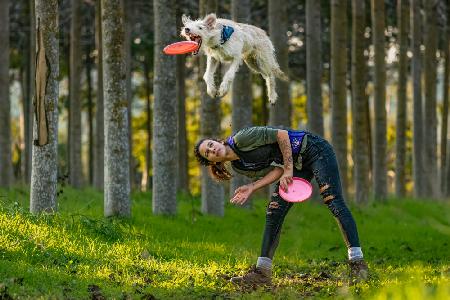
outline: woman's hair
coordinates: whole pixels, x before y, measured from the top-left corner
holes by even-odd
[[[206,140],[211,140],[222,143],[222,144],[227,145],[226,141],[209,138],[205,138],[200,140],[195,144],[194,149],[194,153],[197,160],[200,164],[207,167],[209,172],[210,176],[217,181],[230,180],[232,176],[230,172],[225,168],[224,162],[212,162],[207,159],[200,154],[199,148],[202,143]]]

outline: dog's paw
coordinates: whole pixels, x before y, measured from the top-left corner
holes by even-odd
[[[268,98],[270,104],[273,105],[276,103],[277,99],[277,94],[270,96],[269,99]]]
[[[220,86],[219,90],[217,94],[218,97],[222,97],[228,92],[229,88],[229,84],[225,83],[227,82],[222,82]]]
[[[217,90],[215,86],[209,86],[208,84],[207,89],[207,93],[210,97],[214,98],[215,96],[216,98]]]

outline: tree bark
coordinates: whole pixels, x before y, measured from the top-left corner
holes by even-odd
[[[163,47],[176,39],[175,1],[171,1],[154,0],[155,41],[154,56],[154,99],[153,132],[153,183],[153,200],[152,202],[154,214],[175,214],[177,206],[176,197],[176,178],[178,165],[176,160],[177,146],[177,103],[175,85],[176,87],[176,57],[164,55],[162,51]]]
[[[352,20],[353,24],[352,31],[352,114],[353,125],[352,127],[353,141],[353,145],[355,189],[355,199],[357,203],[367,202],[369,193],[369,154],[368,121],[366,117],[367,104],[365,92],[366,62],[364,56],[364,42],[365,20],[365,5],[364,1],[356,0],[352,0]]]
[[[48,144],[39,146],[38,132],[41,128],[39,123],[34,123],[34,136],[36,139],[35,144],[32,149],[32,169],[30,199],[30,211],[33,213],[39,213],[43,212],[50,213],[57,211],[57,165],[58,123],[59,67],[58,21],[58,2],[55,0],[35,0],[35,9],[37,29],[37,40],[38,52],[37,50],[38,63],[36,67],[36,76],[35,80],[36,84],[36,109],[42,107],[37,103],[44,100],[44,105],[45,111],[43,111],[41,117],[46,119]]]
[[[446,174],[447,152],[448,119],[449,103],[449,71],[450,67],[449,34],[449,20],[447,19],[442,33],[444,37],[444,49],[443,51],[444,55],[443,59],[444,63],[444,74],[442,88],[443,86],[443,97],[442,120],[442,124],[440,140],[441,141],[440,154],[440,193],[442,197],[446,197],[446,187],[450,185],[448,183],[450,179]],[[447,3],[447,11],[450,7]]]
[[[341,177],[342,187],[344,195],[347,195],[348,187],[348,168],[347,157],[348,151],[347,140],[348,136],[347,131],[347,87],[346,87],[347,73],[347,0],[333,0],[331,4],[331,66],[330,70],[331,82],[331,121],[332,143],[336,153]]]
[[[9,188],[12,183],[12,171],[11,148],[11,119],[10,112],[11,104],[9,94],[9,73],[10,61],[9,57],[10,53],[10,48],[9,37],[10,33],[9,26],[9,0],[0,0],[0,82],[0,162],[0,187]]]
[[[374,65],[373,69],[374,87],[374,96],[373,100],[374,108],[374,121],[373,160],[373,173],[374,195],[375,199],[385,199],[387,196],[387,139],[386,132],[387,128],[386,111],[386,84],[385,51],[385,39],[384,35],[385,27],[385,12],[384,1],[371,0],[371,6],[372,26],[373,34],[372,34],[374,50]]]
[[[27,47],[28,52],[27,56],[28,56],[25,68],[26,68],[26,76],[25,83],[26,81],[25,91],[26,91],[23,103],[24,119],[24,141],[25,147],[23,155],[23,174],[25,183],[29,184],[31,180],[31,170],[32,150],[33,128],[33,109],[32,100],[34,92],[35,61],[36,42],[35,29],[35,13],[34,0],[28,1],[29,11],[28,17],[30,22],[30,29]]]
[[[252,87],[251,74],[246,64],[242,64],[236,74],[232,87],[232,132],[234,133],[243,128],[252,126]],[[231,5],[232,7],[232,18],[234,22],[250,24],[251,9],[250,0],[233,0]],[[234,173],[230,183],[230,198],[234,196],[234,191],[239,187],[252,182],[249,178],[239,174]],[[245,203],[245,208],[250,208],[252,203],[250,200]]]
[[[308,127],[310,131],[324,137],[323,109],[321,84],[322,82],[322,63],[321,18],[321,2],[314,0],[306,0],[306,50],[307,78],[307,101],[308,123]]]
[[[185,103],[186,99],[185,85],[186,75],[185,65],[186,61],[186,56],[182,55],[178,55],[176,58],[176,68],[177,72],[176,81],[176,85],[178,109],[178,159],[179,164],[178,168],[177,183],[177,190],[185,193],[189,193],[188,157],[188,151],[186,125],[186,107]],[[185,5],[179,1],[177,3],[177,28],[181,28],[182,24],[181,20],[182,12],[182,5]]]
[[[282,71],[286,74],[288,74],[288,46],[286,33],[288,30],[288,26],[287,1],[268,0],[269,35],[275,49],[276,57]],[[278,79],[276,79],[276,87],[278,95],[278,99],[276,103],[270,107],[269,120],[269,124],[273,126],[280,126],[291,127],[291,104],[289,88],[289,83]]]
[[[124,63],[124,26],[120,4],[120,0],[102,0],[102,26],[103,60],[104,98],[104,113],[105,145],[104,149],[105,161],[105,187],[104,212],[105,216],[130,216],[130,187],[129,164],[129,151],[128,136],[129,132],[128,123],[128,102],[126,98],[125,81],[126,76]]]
[[[103,84],[103,49],[102,44],[101,11],[101,0],[97,0],[95,11],[95,34],[97,53],[97,58],[96,62],[97,66],[97,80],[96,103],[96,110],[95,115],[96,122],[95,157],[94,180],[94,187],[99,190],[104,190],[104,115]]]
[[[69,102],[70,107],[69,110],[70,115],[69,120],[70,124],[69,129],[69,183],[75,188],[81,187],[83,180],[82,164],[81,143],[81,136],[82,132],[81,125],[81,78],[82,64],[81,35],[81,0],[71,0],[71,21],[70,44],[70,74],[69,87],[70,85]]]
[[[131,46],[132,42],[133,12],[133,7],[132,5],[133,1],[128,0],[121,0],[124,14],[124,40],[125,64],[126,82],[126,97],[128,105],[128,109],[129,145],[129,151],[130,163],[129,167],[130,179],[130,186],[132,190],[135,185],[135,160],[133,156],[132,122],[132,103],[133,99],[132,80],[132,59]]]
[[[92,80],[91,76],[92,68],[93,62],[92,64],[91,51],[90,46],[86,46],[86,63],[85,67],[86,73],[87,93],[88,109],[88,130],[89,128],[88,137],[89,144],[88,153],[88,175],[89,185],[93,186],[94,180],[94,134],[93,130],[94,116],[93,110],[94,106],[92,96]]]
[[[408,22],[409,18],[408,9],[408,0],[398,0],[397,5],[397,25],[399,34],[398,38],[399,42],[399,53],[398,76],[398,86],[397,95],[398,101],[396,119],[396,148],[395,163],[395,191],[397,197],[404,197],[406,183],[405,179],[406,151],[406,132],[407,118],[406,114],[407,102],[407,95],[406,91],[407,87],[407,61],[408,39]]]
[[[413,166],[414,192],[416,197],[424,197],[424,186],[423,188],[424,178],[423,151],[423,125],[422,92],[421,80],[422,70],[422,58],[420,49],[422,37],[422,23],[420,11],[420,6],[421,0],[411,0],[411,29],[412,33],[411,46],[413,55],[411,71],[413,80]]]
[[[216,98],[210,98],[206,92],[206,85],[202,78],[206,68],[206,58],[203,54],[199,59],[199,75],[198,82],[200,86],[201,100],[201,114],[200,118],[201,130],[200,134],[202,138],[216,138],[220,136],[221,130],[220,124],[221,120],[220,100]],[[209,174],[206,168],[202,167],[201,189],[202,205],[201,209],[203,213],[221,216],[224,216],[224,190],[223,186],[212,179]],[[201,0],[199,6],[201,18],[202,17],[209,13],[217,12],[218,4],[217,0]],[[220,66],[216,73],[216,75],[220,74]]]
[[[436,92],[437,62],[436,56],[437,46],[437,14],[436,12],[437,0],[424,0],[425,14],[425,67],[424,71],[425,79],[425,94],[424,117],[424,122],[423,127],[427,129],[424,133],[424,152],[426,159],[425,178],[425,192],[428,197],[436,198],[438,190],[437,161],[437,107]]]

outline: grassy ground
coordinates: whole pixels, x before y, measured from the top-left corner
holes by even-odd
[[[384,203],[370,204],[364,207],[350,207],[358,224],[364,253],[371,272],[370,281],[350,287],[347,282],[346,251],[336,223],[325,206],[313,201],[295,205],[286,219],[280,244],[274,262],[274,285],[271,289],[242,290],[230,284],[227,279],[232,275],[241,273],[254,263],[259,251],[265,215],[265,200],[255,200],[255,208],[249,211],[227,205],[225,218],[205,216],[198,211],[199,200],[180,196],[178,216],[173,217],[153,216],[151,212],[150,194],[143,193],[133,194],[133,217],[129,220],[106,219],[102,217],[102,194],[89,189],[81,191],[66,189],[59,200],[60,212],[54,216],[33,216],[28,213],[28,193],[26,189],[18,188],[8,191],[0,190],[0,299],[17,298],[121,298],[125,299],[206,298],[239,298],[286,299],[311,298],[434,299],[450,299],[450,203],[392,199]]]

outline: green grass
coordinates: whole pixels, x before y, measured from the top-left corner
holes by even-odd
[[[236,298],[287,299],[310,298],[412,299],[450,299],[450,204],[393,198],[385,203],[373,203],[363,207],[350,206],[357,222],[364,253],[372,275],[367,282],[349,286],[346,274],[346,250],[337,226],[326,206],[312,201],[295,205],[286,219],[279,247],[274,260],[274,287],[270,289],[242,290],[230,284],[227,279],[232,275],[241,273],[254,263],[259,252],[265,216],[265,200],[255,200],[255,208],[250,211],[227,205],[224,218],[202,215],[198,209],[200,205],[198,198],[180,197],[178,215],[173,217],[155,216],[151,214],[151,196],[147,193],[133,193],[132,219],[103,219],[103,199],[101,194],[91,189],[79,191],[66,188],[59,200],[59,213],[53,216],[34,216],[28,213],[28,190],[21,188],[0,191],[0,298],[86,298],[101,295],[107,298],[139,299],[194,298]]]

